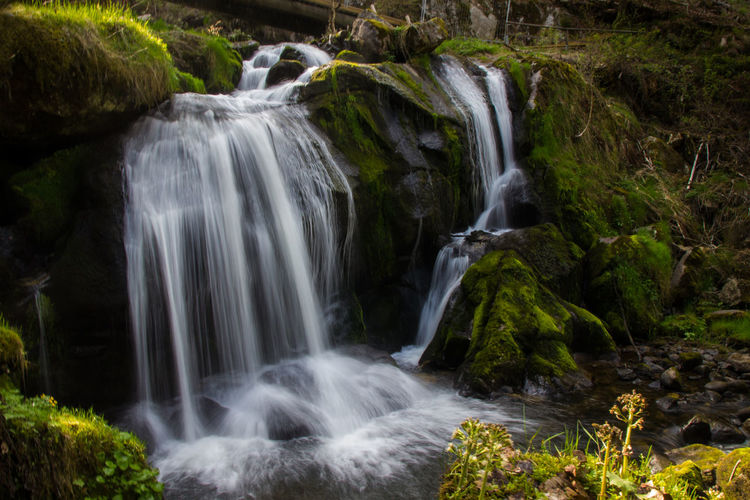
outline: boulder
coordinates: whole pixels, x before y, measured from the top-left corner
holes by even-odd
[[[589,251],[586,257],[587,264],[586,275],[588,284],[585,301],[591,311],[604,321],[611,334],[618,340],[627,341],[627,330],[634,336],[647,336],[661,320],[663,307],[667,299],[672,265],[669,247],[646,233],[635,235],[601,239]]]
[[[236,51],[241,57],[244,60],[250,59],[253,56],[260,46],[259,42],[252,40],[247,40],[243,41],[231,42],[231,48]]]
[[[690,444],[699,443],[704,444],[709,442],[711,438],[711,427],[709,422],[703,417],[697,415],[692,417],[688,423],[681,428],[681,436],[686,443]]]
[[[285,81],[293,81],[307,69],[304,64],[297,60],[287,60],[283,59],[280,60],[270,68],[266,78],[266,86],[269,87],[273,86]]]
[[[687,446],[670,450],[665,453],[675,464],[680,464],[688,460],[692,461],[702,470],[715,468],[718,461],[724,457],[725,453],[720,449],[702,444],[692,444]]]
[[[529,379],[536,385],[553,383],[565,388],[565,375],[578,370],[569,350],[574,338],[573,316],[564,303],[538,281],[531,267],[513,250],[498,250],[485,255],[468,269],[438,328],[437,333],[423,355],[421,364],[446,368],[450,359],[453,366],[460,358],[459,383],[475,392],[488,394],[505,385],[519,386]],[[458,344],[467,352],[459,354],[449,348]],[[466,341],[458,342],[461,338],[468,339],[468,350]],[[603,328],[600,333],[608,336]]]
[[[743,500],[747,498],[747,494],[750,490],[750,448],[740,448],[734,450],[726,455],[718,462],[716,470],[716,482],[725,496],[726,500]]]
[[[733,352],[727,358],[727,360],[736,371],[741,374],[750,372],[750,354],[745,353]]]
[[[205,86],[205,90],[210,93],[226,93],[234,89],[241,79],[242,69],[242,57],[226,39],[220,37],[179,30],[174,30],[160,33],[160,35],[164,40],[177,68],[202,80]]]
[[[63,15],[56,14],[55,9],[16,3],[0,7],[0,144],[15,147],[31,146],[35,151],[72,143],[83,137],[89,138],[120,130],[143,111],[158,104],[170,96],[174,68],[169,54],[162,43],[141,25],[125,17],[104,22],[95,19],[72,22]]]
[[[434,18],[427,21],[418,23],[414,23],[394,32],[395,36],[395,46],[397,50],[397,57],[403,60],[407,60],[417,55],[430,53],[436,49],[441,43],[449,38],[444,21],[438,18]]]
[[[725,421],[719,420],[712,420],[710,424],[711,426],[711,441],[715,443],[724,444],[736,444],[744,442],[746,439],[745,435],[736,427]]]
[[[393,42],[392,38],[393,26],[377,16],[368,11],[363,11],[352,25],[349,43],[354,51],[361,53],[367,63],[380,62],[386,59],[389,53],[393,52]]]
[[[671,390],[679,390],[682,388],[682,384],[681,375],[676,367],[671,367],[663,372],[660,376],[660,381],[661,385],[664,389]]]
[[[335,59],[348,62],[361,64],[366,63],[365,59],[360,53],[349,50],[342,50],[336,55]]]

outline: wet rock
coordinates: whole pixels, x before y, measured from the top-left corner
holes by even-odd
[[[387,351],[382,350],[363,344],[340,347],[337,351],[344,355],[370,363],[380,363],[389,364],[393,366],[397,366],[396,362]]]
[[[397,51],[397,55],[400,59],[405,60],[417,55],[430,53],[449,37],[445,24],[442,19],[435,18],[424,22],[410,24],[404,29],[396,32],[396,37],[395,44]]]
[[[670,450],[664,454],[675,463],[679,464],[689,460],[693,462],[703,470],[713,467],[723,457],[725,453],[721,450],[717,448],[703,444],[692,444],[687,446]]]
[[[244,60],[250,59],[255,53],[259,47],[260,43],[256,41],[252,40],[244,40],[246,41],[231,42],[232,49],[237,51]]]
[[[284,81],[293,81],[306,70],[305,65],[299,61],[295,60],[285,60],[281,59],[271,67],[266,77],[266,85],[269,87],[280,83]]]
[[[365,59],[362,55],[357,52],[349,50],[342,50],[337,54],[335,59],[338,60],[360,64],[366,63]]]
[[[750,372],[750,354],[742,353],[738,353],[736,352],[731,354],[727,357],[727,361],[732,367],[735,370],[739,373],[745,373]]]
[[[722,395],[718,392],[708,390],[705,392],[705,396],[708,402],[712,403],[716,403],[720,401],[722,399]]]
[[[750,418],[749,418],[745,420],[744,420],[741,426],[741,430],[747,435],[750,435]]]
[[[707,444],[711,438],[711,428],[710,423],[700,416],[696,415],[690,419],[690,420],[686,425],[682,427],[680,433],[682,438],[685,442],[690,444],[697,443]]]
[[[631,381],[637,379],[637,374],[632,369],[625,367],[617,369],[617,374],[620,380],[627,381]]]
[[[680,353],[678,357],[678,361],[682,370],[687,371],[692,370],[696,368],[703,363],[703,359],[702,355],[698,352],[692,351],[694,352],[684,352]]]
[[[741,409],[736,413],[736,416],[742,421],[746,421],[744,420],[750,419],[750,407],[746,407]]]
[[[671,459],[662,454],[656,453],[651,456],[649,463],[649,468],[652,474],[660,472],[674,463]]]
[[[711,421],[711,441],[721,444],[736,444],[744,442],[746,438],[742,432],[734,426],[724,421]]]
[[[361,54],[367,62],[378,62],[383,61],[393,48],[391,36],[393,29],[392,25],[368,11],[364,11],[354,22],[352,25],[350,41],[352,48]]]
[[[298,50],[292,46],[287,45],[282,51],[280,55],[280,60],[293,60],[298,61],[304,63],[304,57],[302,53]]]
[[[736,394],[743,394],[747,393],[750,388],[747,382],[742,380],[733,379],[728,381],[728,390]]]
[[[660,382],[663,388],[670,390],[680,390],[682,387],[682,383],[680,374],[676,367],[671,367],[663,372],[660,377]]]
[[[671,393],[655,401],[656,405],[661,411],[666,412],[675,411],[677,408],[677,404],[679,400],[679,395],[675,393]]]
[[[727,381],[715,380],[707,383],[704,387],[707,391],[712,391],[720,393],[723,393],[729,389],[730,385]]]

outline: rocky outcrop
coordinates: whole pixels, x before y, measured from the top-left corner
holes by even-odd
[[[376,15],[368,11],[364,11],[354,22],[348,42],[349,48],[361,54],[368,63],[380,62],[394,58],[399,61],[405,61],[415,56],[430,53],[449,37],[443,20],[438,18],[431,19],[424,22],[395,27]]]
[[[402,278],[407,269],[430,266],[445,234],[450,233],[456,225],[468,224],[472,211],[471,189],[472,173],[465,147],[465,130],[450,102],[431,78],[430,69],[392,63],[366,65],[337,60],[317,71],[302,92],[302,98],[311,110],[311,118],[328,136],[350,165],[358,224],[355,246],[355,273],[362,301],[369,339],[385,335],[392,339],[391,346],[398,346],[399,340],[414,335],[419,300],[414,283],[405,282]],[[376,315],[367,311],[382,311]]]
[[[174,69],[165,46],[141,24],[125,15],[108,23],[78,22],[66,18],[66,13],[52,14],[52,9],[41,9],[21,4],[0,7],[0,143],[13,146],[32,145],[36,148],[70,142],[82,137],[98,136],[120,128],[139,113],[167,98],[171,94]]]
[[[220,37],[179,30],[172,30],[159,33],[160,37],[164,40],[176,66],[179,70],[190,74],[202,80],[208,93],[223,93],[232,91],[239,82],[242,72],[242,57],[226,39]]]
[[[551,382],[565,389],[572,389],[577,381],[567,376],[578,369],[570,351],[573,344],[595,355],[614,352],[614,343],[600,321],[589,313],[562,300],[540,283],[535,265],[526,262],[516,250],[499,250],[487,254],[469,268],[450,303],[436,334],[420,361],[423,365],[444,368],[459,368],[458,383],[476,392],[487,394],[507,386],[518,388],[528,380],[546,387]]]

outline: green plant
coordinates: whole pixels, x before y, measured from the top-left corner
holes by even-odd
[[[610,409],[610,413],[614,415],[617,419],[626,424],[625,440],[622,449],[622,461],[620,470],[620,474],[623,478],[627,478],[629,474],[628,465],[628,460],[633,454],[631,445],[632,429],[642,429],[644,421],[642,417],[646,407],[646,399],[634,390],[629,394],[624,394],[617,398],[617,403]]]
[[[621,437],[621,430],[607,423],[603,424],[594,424],[597,436],[604,448],[604,456],[602,462],[602,468],[600,488],[598,496],[598,500],[606,500],[607,481],[610,468],[610,463],[616,459],[616,451],[615,449],[616,443]]]

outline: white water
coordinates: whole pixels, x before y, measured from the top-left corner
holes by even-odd
[[[354,223],[351,190],[323,140],[308,123],[303,109],[293,103],[297,92],[311,74],[310,69],[297,80],[266,89],[265,75],[283,47],[264,47],[246,63],[240,90],[229,96],[178,95],[164,112],[145,119],[135,129],[125,151],[127,202],[125,236],[132,321],[135,332],[141,402],[133,411],[131,425],[155,446],[152,458],[167,486],[167,495],[176,498],[433,498],[441,467],[440,456],[453,429],[467,416],[478,416],[517,428],[512,417],[498,409],[431,386],[391,365],[356,359],[328,350],[327,309],[334,308]],[[296,46],[312,65],[326,62],[326,54],[306,46]],[[340,213],[348,214],[346,234],[338,233]]]
[[[477,67],[483,74],[484,90],[457,60],[446,56],[440,60],[435,72],[443,88],[461,114],[467,126],[471,156],[478,176],[475,195],[477,207],[482,206],[481,211],[474,224],[463,233],[454,236],[451,242],[440,250],[433,271],[429,293],[422,310],[415,345],[404,348],[401,352],[394,354],[394,358],[404,367],[413,367],[418,364],[420,356],[435,334],[451,296],[459,285],[464,274],[471,263],[462,248],[466,236],[473,231],[480,230],[498,234],[509,229],[506,205],[506,190],[511,182],[520,178],[522,174],[516,163],[512,131],[512,114],[509,107],[503,71],[493,67]]]

